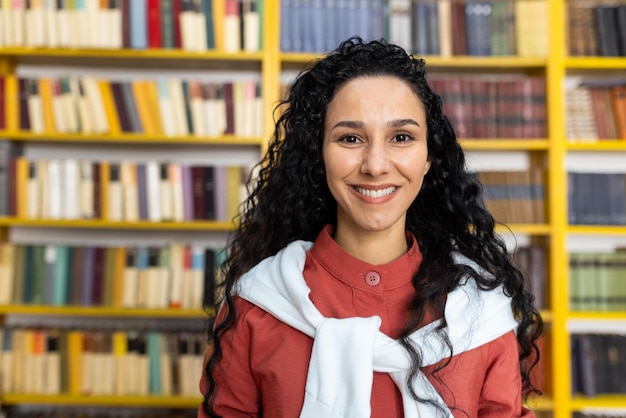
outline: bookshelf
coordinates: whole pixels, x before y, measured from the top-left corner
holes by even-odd
[[[295,72],[309,64],[319,53],[281,52],[281,5],[279,0],[263,0],[262,50],[258,52],[226,52],[222,50],[188,51],[177,49],[89,49],[0,47],[0,76],[5,77],[6,127],[0,133],[0,138],[27,146],[68,147],[99,146],[114,147],[155,147],[166,153],[180,146],[196,149],[228,149],[227,153],[237,154],[240,150],[262,152],[273,127],[273,109],[279,98],[284,73]],[[626,395],[599,396],[591,399],[571,395],[571,378],[570,326],[573,321],[626,322],[625,312],[572,312],[569,306],[569,271],[568,240],[571,236],[619,238],[626,236],[625,226],[587,225],[568,225],[567,174],[563,168],[570,153],[593,156],[602,151],[626,156],[626,141],[616,139],[596,142],[568,142],[565,119],[566,109],[563,85],[568,76],[618,74],[626,69],[626,57],[569,57],[567,46],[567,0],[546,0],[549,21],[545,43],[549,52],[544,56],[516,56],[424,55],[431,73],[456,74],[523,74],[543,77],[546,83],[547,137],[527,139],[500,138],[496,140],[484,138],[460,139],[468,153],[515,153],[531,155],[530,160],[546,168],[545,191],[546,222],[537,224],[514,224],[497,230],[504,235],[511,233],[543,246],[546,250],[548,275],[548,307],[542,311],[550,344],[545,356],[548,360],[546,373],[550,382],[543,397],[530,400],[530,405],[546,416],[570,418],[574,412],[587,408],[626,408]],[[190,70],[251,70],[259,73],[262,87],[263,135],[256,137],[231,135],[215,136],[184,136],[173,139],[165,135],[120,133],[114,134],[60,134],[23,132],[19,129],[17,72],[24,65],[37,68],[56,66],[77,66],[117,68],[164,68],[171,72]],[[10,240],[15,231],[52,231],[56,234],[73,234],[86,231],[122,231],[125,237],[150,231],[169,234],[201,231],[208,234],[227,234],[233,227],[229,222],[209,221],[165,222],[118,222],[98,220],[57,220],[4,217],[0,219],[0,242]],[[125,407],[148,407],[194,409],[200,398],[177,396],[55,396],[6,393],[1,397],[5,405],[29,404]],[[200,310],[119,309],[104,307],[63,307],[10,305],[0,307],[0,315],[34,317],[43,315],[55,318],[65,317],[202,320],[206,313]]]

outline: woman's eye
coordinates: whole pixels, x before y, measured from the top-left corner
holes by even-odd
[[[353,135],[345,135],[338,140],[341,142],[351,144],[355,144],[359,142],[360,142],[360,140],[357,136]]]
[[[406,142],[411,140],[412,138],[413,137],[407,134],[398,134],[394,136],[393,141],[396,142]]]

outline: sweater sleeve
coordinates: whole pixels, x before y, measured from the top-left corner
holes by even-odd
[[[489,352],[486,371],[478,407],[478,418],[487,418],[514,417],[535,418],[534,413],[522,407],[522,387],[519,363],[518,344],[514,333],[510,332],[488,344]]]
[[[239,299],[236,301],[238,312],[238,318],[236,326],[225,334],[221,340],[222,357],[215,369],[213,375],[217,389],[212,403],[214,411],[221,416],[231,418],[253,418],[261,416],[260,399],[259,391],[250,366],[250,332],[245,323],[246,310],[250,305]],[[203,373],[200,383],[200,391],[204,395],[206,391],[206,374]],[[208,418],[201,404],[198,410],[197,418]],[[208,359],[209,351],[204,359]]]

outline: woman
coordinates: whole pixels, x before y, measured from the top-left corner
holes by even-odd
[[[399,47],[382,41],[366,43],[354,37],[297,77],[278,122],[258,179],[240,217],[240,225],[229,246],[229,257],[224,267],[226,296],[211,334],[213,347],[208,357],[200,387],[205,398],[197,416],[250,417],[532,417],[534,413],[522,408],[522,397],[533,389],[528,370],[538,360],[537,340],[543,326],[530,294],[524,290],[522,274],[511,264],[502,241],[494,235],[494,218],[481,206],[479,183],[466,171],[464,157],[448,119],[442,113],[441,100],[426,83],[423,60],[411,57]]]

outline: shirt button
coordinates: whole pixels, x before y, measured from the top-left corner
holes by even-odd
[[[379,273],[375,271],[369,271],[365,276],[365,281],[367,285],[371,286],[375,286],[379,284],[381,279]]]

